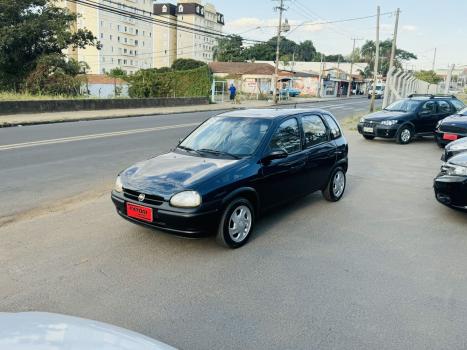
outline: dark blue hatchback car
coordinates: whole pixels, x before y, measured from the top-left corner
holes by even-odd
[[[140,162],[121,172],[111,196],[119,215],[132,222],[190,237],[217,234],[217,240],[226,247],[237,248],[246,243],[253,229],[257,217],[267,209],[282,205],[293,199],[320,190],[328,201],[338,201],[344,194],[348,164],[348,144],[335,118],[327,111],[316,109],[256,109],[230,112],[213,117],[203,123],[189,135],[170,153]]]

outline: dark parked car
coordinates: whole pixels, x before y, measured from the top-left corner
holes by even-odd
[[[462,152],[452,157],[441,166],[441,171],[434,181],[434,187],[436,199],[441,203],[450,207],[458,209],[467,210],[467,152]]]
[[[438,124],[435,133],[437,142],[440,147],[443,147],[447,144],[451,142],[462,138],[467,137],[467,107],[458,111],[457,113],[442,120]],[[455,102],[461,107],[464,104],[460,101]]]
[[[466,137],[450,143],[444,148],[444,152],[442,156],[442,160],[446,162],[447,161],[452,157],[464,152],[467,152],[467,137]]]
[[[376,137],[387,138],[395,138],[398,143],[403,144],[407,144],[411,142],[415,136],[433,136],[438,122],[450,115],[457,113],[458,107],[455,106],[463,103],[453,96],[433,95],[410,95],[409,98],[398,100],[381,111],[373,113],[361,119],[358,125],[358,131],[366,139],[371,140]]]
[[[246,243],[251,233],[257,217],[267,209],[284,205],[290,200],[320,190],[328,201],[338,201],[345,191],[348,162],[348,144],[334,117],[327,111],[316,109],[311,110],[303,109],[279,110],[265,109],[230,112],[208,119],[188,136],[171,152],[136,164],[121,172],[117,178],[115,188],[112,192],[112,199],[119,215],[132,222],[171,232],[178,235],[193,237],[217,233],[217,240],[227,247],[236,248]]]

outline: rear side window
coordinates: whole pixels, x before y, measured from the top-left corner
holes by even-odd
[[[283,122],[278,128],[274,134],[271,140],[270,145],[271,150],[276,150],[280,149],[285,151],[290,154],[300,151],[301,147],[301,138],[298,123],[296,118],[292,118]]]
[[[338,125],[335,120],[331,116],[324,114],[323,116],[327,123],[330,128],[331,136],[332,139],[336,139],[340,137],[341,137],[342,133]]]
[[[436,103],[433,101],[427,101],[429,102],[425,102],[422,107],[422,111],[426,112],[435,113],[436,111]]]
[[[465,107],[465,106],[461,101],[457,100],[454,100],[454,98],[451,102],[454,106],[457,112],[458,112],[464,109]]]
[[[322,119],[317,115],[310,115],[302,117],[302,122],[305,139],[305,147],[309,147],[320,143],[328,141],[327,129]]]
[[[440,114],[441,113],[450,113],[451,111],[451,107],[448,102],[444,101],[438,101],[438,106]]]

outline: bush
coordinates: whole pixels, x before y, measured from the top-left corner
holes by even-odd
[[[172,70],[179,71],[191,70],[205,66],[206,66],[206,63],[197,60],[191,59],[178,59],[173,62],[172,67],[171,65]]]
[[[194,97],[209,96],[211,87],[211,75],[208,66],[204,64],[203,66],[195,69],[180,71],[170,71],[165,73],[161,73],[156,69],[147,69],[139,71],[129,78],[130,85],[129,90],[130,97],[144,98],[155,97]]]

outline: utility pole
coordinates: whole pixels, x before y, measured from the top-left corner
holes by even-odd
[[[433,73],[435,70],[436,57],[437,53],[437,48],[434,49],[434,54],[432,68]]]
[[[324,70],[323,63],[323,54],[321,54],[320,57],[321,57],[320,62],[319,80],[318,93],[318,97],[323,97],[321,96],[322,92],[322,75]]]
[[[376,87],[378,74],[379,58],[379,43],[380,21],[380,6],[378,6],[377,9],[377,17],[376,38],[375,47],[376,55],[375,53],[374,71],[374,75],[373,90],[371,99],[370,110],[371,113],[374,112],[375,106]]]
[[[399,22],[400,10],[401,9],[397,8],[396,15],[396,19],[395,23],[394,34],[392,43],[392,47],[390,61],[389,69],[390,71],[392,67],[393,69],[395,56],[396,53],[398,29]]]
[[[350,97],[351,92],[352,88],[353,76],[353,66],[355,62],[355,53],[356,41],[359,40],[363,40],[359,38],[353,38],[350,40],[353,40],[353,47],[351,57],[350,76],[349,86],[348,89],[347,93],[347,97]]]
[[[279,20],[277,34],[276,52],[275,73],[273,79],[273,98],[274,104],[278,104],[278,93],[277,84],[279,72],[280,47],[281,36],[282,30],[282,21],[283,13],[286,9],[284,7],[284,0],[280,0],[280,6],[279,6],[275,8],[279,10]]]

